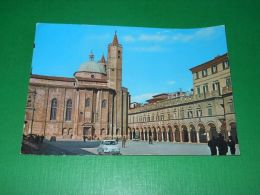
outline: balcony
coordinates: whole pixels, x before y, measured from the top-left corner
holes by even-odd
[[[225,94],[233,92],[232,91],[232,86],[225,86],[227,87],[223,87],[222,90],[222,94]]]

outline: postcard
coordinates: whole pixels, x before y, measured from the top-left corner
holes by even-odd
[[[113,26],[37,23],[36,28],[32,65],[28,88],[28,94],[25,112],[21,153],[26,154],[51,155],[206,155],[210,156],[223,155],[240,155],[233,95],[231,73],[229,59],[224,25],[203,28],[185,29],[154,28]]]

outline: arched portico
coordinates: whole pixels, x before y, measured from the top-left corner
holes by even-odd
[[[174,138],[172,129],[170,125],[168,125],[168,133],[169,141],[172,142],[174,141]]]
[[[175,128],[174,132],[175,136],[175,141],[177,142],[181,142],[181,137],[179,127],[176,125],[174,125],[174,130]]]
[[[157,128],[153,127],[153,133],[152,131],[153,135],[153,140],[156,141],[157,141],[157,134],[156,129]]]
[[[167,132],[165,127],[163,126],[162,128],[163,132],[162,130],[163,140],[165,142],[167,142],[168,138]]]
[[[197,133],[195,129],[195,126],[191,124],[190,127],[190,138],[192,143],[197,143]]]
[[[148,140],[149,140],[151,136],[152,138],[152,129],[150,127],[148,130]]]
[[[148,139],[148,133],[146,128],[144,128],[145,129],[144,136],[146,142]]]
[[[157,128],[158,132],[158,141],[161,142],[162,140],[162,132],[160,127]]]
[[[140,129],[138,128],[136,128],[135,133],[134,139],[140,139]]]
[[[202,124],[200,124],[198,125],[199,129],[199,137],[200,143],[207,143],[208,139],[207,141],[207,134],[205,128],[206,127]]]
[[[188,132],[187,127],[186,125],[183,125],[181,126],[182,130],[182,138],[183,142],[189,142],[189,136]]]

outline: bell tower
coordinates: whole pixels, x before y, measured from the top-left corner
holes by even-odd
[[[108,46],[108,67],[107,67],[109,83],[109,87],[116,90],[117,91],[121,91],[122,83],[122,46],[119,44],[116,32],[115,33],[112,43],[111,42]]]
[[[119,44],[116,32],[115,32],[113,40],[108,46],[108,64],[107,68],[108,80],[108,86],[113,89],[115,90],[115,95],[113,101],[113,120],[112,137],[119,137],[123,135],[125,135],[126,127],[126,120],[127,114],[126,107],[124,103],[125,102],[127,101],[126,97],[125,93],[126,94],[125,90],[123,90],[122,85],[122,48],[121,44]]]

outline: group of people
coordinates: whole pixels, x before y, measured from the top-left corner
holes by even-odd
[[[122,141],[122,148],[126,148],[126,138],[127,137],[123,136]],[[117,136],[116,138],[116,142],[118,143],[119,142],[119,138]]]
[[[235,146],[236,144],[234,140],[233,141],[232,136],[229,136],[227,141],[225,140],[223,135],[220,133],[217,138],[214,135],[211,140],[208,141],[208,145],[210,149],[211,153],[211,155],[217,155],[217,149],[219,155],[226,155],[228,152],[228,148],[229,146],[230,150],[231,155],[235,155],[236,150]]]
[[[35,144],[43,143],[44,137],[45,139],[44,135],[40,135],[36,134],[38,135],[32,134],[27,135],[27,136],[23,134],[23,138],[24,140],[28,140],[30,142],[37,143]]]

